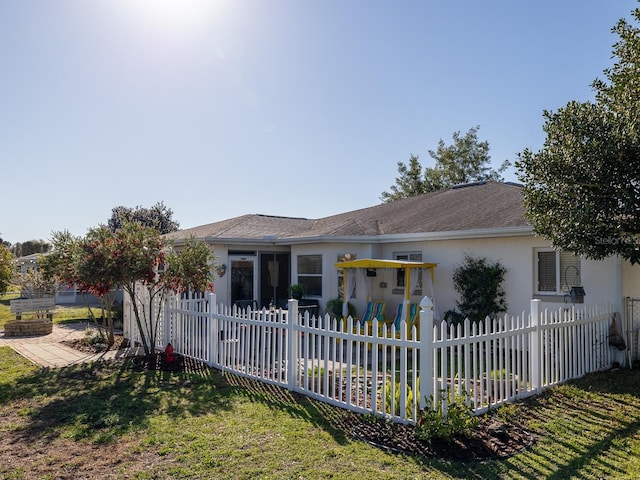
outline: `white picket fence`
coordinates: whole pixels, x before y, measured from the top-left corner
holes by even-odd
[[[432,309],[426,296],[421,307],[419,327],[408,333],[403,322],[401,332],[375,320],[369,332],[352,319],[333,319],[329,316],[310,317],[308,313],[299,314],[297,300],[290,300],[288,309],[241,310],[217,305],[215,293],[199,298],[170,297],[162,307],[155,348],[162,350],[170,342],[176,353],[205,362],[211,367],[284,387],[331,404],[359,412],[385,416],[399,422],[415,422],[418,410],[424,407],[428,396],[444,402],[453,396],[463,395],[477,414],[506,402],[536,394],[547,388],[611,366],[611,350],[608,344],[608,333],[613,313],[612,309],[560,309],[554,312],[539,312],[537,299],[531,302],[531,312],[515,317],[507,316],[479,323],[465,322],[459,325],[433,324]],[[125,314],[125,335],[134,341],[140,340],[130,311]]]

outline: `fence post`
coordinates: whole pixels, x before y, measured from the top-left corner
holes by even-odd
[[[420,378],[419,382],[420,392],[420,409],[426,408],[426,399],[433,395],[433,383],[434,385],[433,364],[433,304],[430,298],[426,296],[420,301],[420,350],[419,369]]]
[[[292,391],[295,387],[295,386],[298,369],[297,360],[298,362],[298,337],[294,328],[294,327],[298,325],[298,299],[288,299],[288,319],[289,319],[287,327],[287,388]]]
[[[530,336],[530,354],[529,352],[531,386],[532,390],[535,390],[536,394],[540,394],[542,390],[542,356],[541,351],[542,339],[541,337],[542,331],[540,327],[540,313],[539,308],[540,304],[540,300],[536,299],[532,299],[530,305],[530,318],[532,330]]]
[[[172,327],[170,323],[171,321],[171,315],[170,311],[172,306],[172,298],[176,298],[170,293],[164,298],[163,326],[162,324],[163,334],[163,345],[165,346],[171,342],[171,333]]]
[[[217,300],[215,292],[208,292],[207,297],[208,310],[207,314],[208,314],[209,351],[208,366],[215,366],[218,362],[219,331],[218,327],[217,315]]]

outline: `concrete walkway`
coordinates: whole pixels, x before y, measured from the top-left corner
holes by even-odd
[[[60,367],[102,360],[111,360],[137,354],[136,349],[128,349],[112,350],[91,354],[82,352],[61,343],[62,341],[83,338],[87,326],[87,322],[79,322],[70,324],[53,325],[52,333],[44,336],[14,337],[4,337],[4,330],[0,330],[0,346],[10,346],[15,351],[32,362],[43,367]]]

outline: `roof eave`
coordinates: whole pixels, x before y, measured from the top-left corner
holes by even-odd
[[[286,238],[278,238],[275,243],[297,244],[320,243],[386,243],[427,241],[438,240],[453,240],[475,238],[493,238],[523,236],[528,236],[533,234],[533,228],[530,226],[519,226],[517,227],[510,227],[434,232],[405,233],[401,234],[342,236],[326,236]]]
[[[375,235],[351,235],[337,236],[331,235],[321,236],[287,237],[266,236],[259,238],[226,237],[208,236],[196,239],[205,241],[211,244],[254,245],[293,245],[323,243],[388,243],[445,240],[510,237],[519,236],[528,236],[533,234],[533,228],[529,226],[519,226],[517,227],[510,227],[449,231]],[[179,238],[172,241],[176,245],[183,245],[188,238]]]

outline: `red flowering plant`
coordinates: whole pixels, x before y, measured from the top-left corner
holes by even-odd
[[[207,246],[192,239],[187,240],[180,250],[174,251],[155,229],[130,221],[114,232],[104,226],[90,229],[84,238],[74,237],[67,232],[54,234],[52,243],[54,247],[46,266],[48,272],[54,274],[61,282],[77,286],[101,298],[107,306],[109,331],[108,338],[113,345],[113,326],[111,311],[117,288],[122,288],[129,296],[145,355],[149,357],[153,354],[158,330],[161,308],[157,308],[170,291],[181,292],[187,290],[203,291],[212,287],[213,254]]]
[[[160,308],[153,308],[154,304],[162,301],[166,292],[166,287],[158,273],[158,265],[163,264],[165,260],[165,246],[158,231],[150,227],[144,226],[138,223],[131,222],[125,224],[113,234],[113,239],[110,245],[111,259],[118,265],[119,277],[119,282],[123,289],[130,297],[133,311],[140,335],[140,339],[146,356],[151,356],[154,351],[158,329]]]
[[[91,293],[100,299],[102,306],[106,312],[106,339],[109,346],[114,344],[113,310],[119,279],[117,266],[110,256],[109,248],[111,241],[111,233],[106,229],[102,227],[89,230],[85,238],[71,236],[70,232],[57,232],[53,234],[52,242],[53,246],[52,253],[43,258],[41,267],[47,276],[56,278],[58,282],[71,286],[75,285],[80,291]]]
[[[166,259],[166,264],[163,277],[163,282],[167,288],[177,293],[188,291],[202,292],[207,291],[213,291],[213,278],[212,274],[215,258],[211,249],[205,243],[196,241],[194,238],[188,238],[179,250],[171,248]]]
[[[122,244],[130,246],[122,255],[130,270],[128,283],[123,284],[123,288],[128,292],[132,300],[132,305],[144,347],[146,331],[149,342],[149,349],[145,348],[145,352],[148,356],[153,352],[161,313],[161,305],[169,292],[204,291],[213,287],[213,277],[212,273],[215,259],[212,251],[206,244],[190,238],[178,249],[163,241],[157,231],[135,224],[129,224],[117,232],[126,235]],[[146,295],[140,295],[140,282],[146,291]],[[143,306],[143,298],[147,300],[147,304]]]

